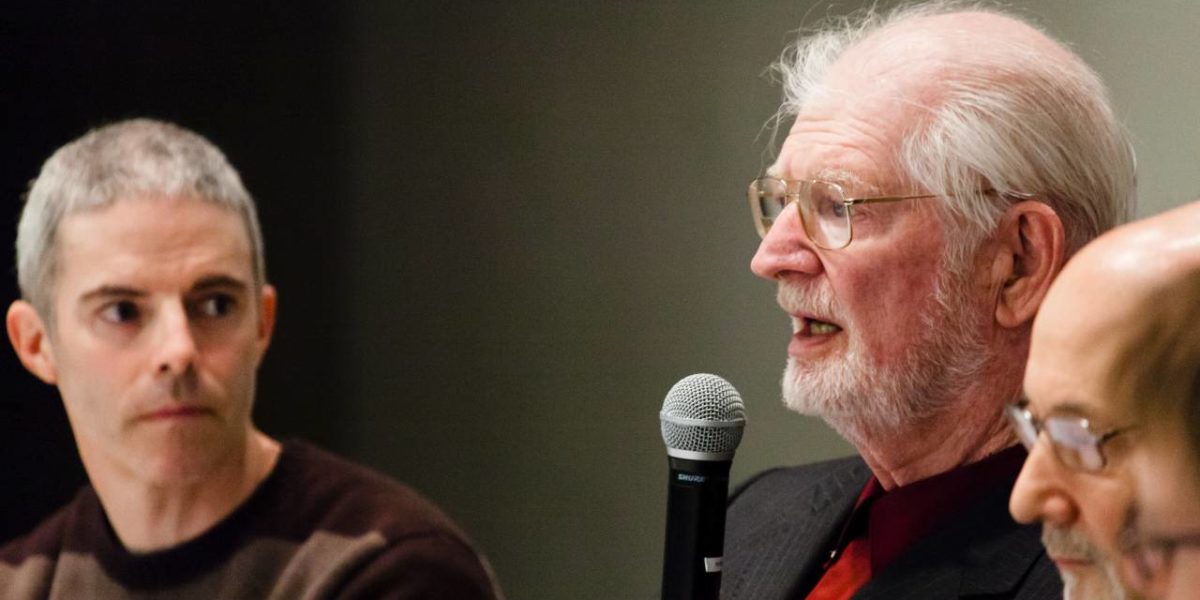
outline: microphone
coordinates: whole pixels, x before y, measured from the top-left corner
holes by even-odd
[[[741,439],[745,423],[744,404],[737,390],[723,378],[709,374],[693,374],[679,381],[667,393],[660,416],[662,436],[667,449],[670,467],[662,590],[662,600],[717,600],[720,588],[729,471],[734,453]]]

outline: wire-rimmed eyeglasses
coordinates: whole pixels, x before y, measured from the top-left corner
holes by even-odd
[[[1006,405],[1005,412],[1020,440],[1027,450],[1032,451],[1042,432],[1046,433],[1055,456],[1067,468],[1078,471],[1093,473],[1103,470],[1108,462],[1102,447],[1111,439],[1136,427],[1132,425],[1108,430],[1103,432],[1093,432],[1088,419],[1076,416],[1054,415],[1041,419],[1034,417],[1024,402]]]
[[[853,237],[852,217],[854,205],[938,197],[933,194],[862,197],[849,198],[839,183],[815,179],[803,180],[787,180],[771,177],[760,177],[750,183],[748,193],[754,224],[760,236],[765,237],[775,221],[793,200],[798,204],[801,221],[808,236],[817,246],[829,250],[841,249],[849,245]]]

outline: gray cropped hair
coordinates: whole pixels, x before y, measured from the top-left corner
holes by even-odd
[[[908,184],[949,200],[938,203],[940,217],[948,224],[947,257],[949,264],[963,266],[983,239],[994,232],[1004,211],[1015,201],[1029,196],[1050,206],[1063,221],[1067,257],[1102,232],[1128,219],[1134,210],[1136,189],[1135,160],[1128,134],[1110,106],[1107,91],[1096,72],[1059,43],[1067,60],[1049,60],[1043,47],[1006,40],[1001,45],[982,40],[974,48],[951,58],[935,99],[922,106],[922,117],[909,128],[893,159]],[[1026,19],[978,2],[934,1],[882,12],[873,8],[826,22],[814,30],[805,30],[772,68],[783,84],[783,100],[774,125],[801,113],[809,99],[825,92],[824,81],[832,66],[846,51],[873,34],[910,19],[965,11],[987,13],[1014,19],[1041,31]]]
[[[16,265],[22,296],[49,322],[53,323],[53,296],[60,259],[56,239],[59,226],[68,215],[107,206],[117,201],[130,198],[195,199],[215,204],[237,212],[241,216],[250,240],[255,288],[259,290],[265,281],[265,265],[261,232],[253,200],[244,187],[238,174],[219,149],[202,136],[174,124],[146,119],[134,119],[119,122],[95,129],[60,148],[44,163],[39,175],[31,184],[19,222],[16,245]]]

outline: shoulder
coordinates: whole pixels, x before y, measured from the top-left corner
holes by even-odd
[[[0,547],[0,589],[24,598],[27,591],[29,597],[38,597],[34,590],[40,590],[49,583],[73,522],[79,519],[79,513],[91,502],[96,502],[90,487],[85,487],[74,499],[37,525],[33,530],[23,536],[10,541]]]
[[[870,472],[860,457],[852,456],[799,466],[775,468],[758,473],[737,486],[730,495],[729,504],[731,508],[735,507],[783,502],[792,503],[798,497],[811,495],[815,491],[827,491],[835,495],[843,490],[848,493],[857,494],[870,476]]]
[[[275,503],[291,507],[292,519],[298,525],[350,535],[358,535],[370,531],[379,532],[390,540],[435,533],[462,537],[461,531],[441,509],[414,489],[374,470],[342,458],[305,442],[287,441],[280,459],[276,484],[270,495],[277,497]]]
[[[291,536],[308,540],[300,543],[329,559],[330,540],[344,540],[346,552],[340,552],[347,570],[338,598],[491,598],[492,576],[486,561],[466,535],[445,512],[414,489],[380,473],[303,442],[286,441],[271,504],[294,508],[281,527],[291,530]]]
[[[27,534],[0,545],[0,564],[13,565],[31,557],[40,556],[55,557],[63,551],[64,541],[71,526],[89,512],[99,510],[98,500],[90,486],[83,486],[73,499],[46,518]]]

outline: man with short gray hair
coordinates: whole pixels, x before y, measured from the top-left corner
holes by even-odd
[[[91,486],[25,537],[0,548],[0,595],[7,599],[74,598],[495,598],[500,595],[485,561],[455,524],[430,502],[403,485],[300,441],[277,442],[251,423],[257,369],[271,338],[278,294],[266,281],[261,234],[253,201],[221,152],[203,137],[169,123],[138,119],[98,128],[54,152],[31,187],[18,228],[17,267],[23,299],[11,303],[6,322],[9,338],[24,366],[40,379],[58,387]]]
[[[790,598],[1058,598],[1062,586],[1034,528],[1016,524],[1006,512],[1007,498],[1025,455],[1004,417],[1003,406],[1019,397],[1032,320],[1047,289],[1066,258],[1090,239],[1127,217],[1134,194],[1134,164],[1126,134],[1113,113],[1102,82],[1076,55],[1023,20],[996,10],[959,2],[933,2],[882,12],[872,9],[806,32],[776,67],[785,88],[779,118],[795,117],[777,159],[749,188],[752,218],[763,239],[751,266],[755,274],[778,283],[778,303],[792,321],[782,398],[790,409],[820,417],[856,447],[860,456],[759,474],[730,494],[722,595],[728,600]]]

